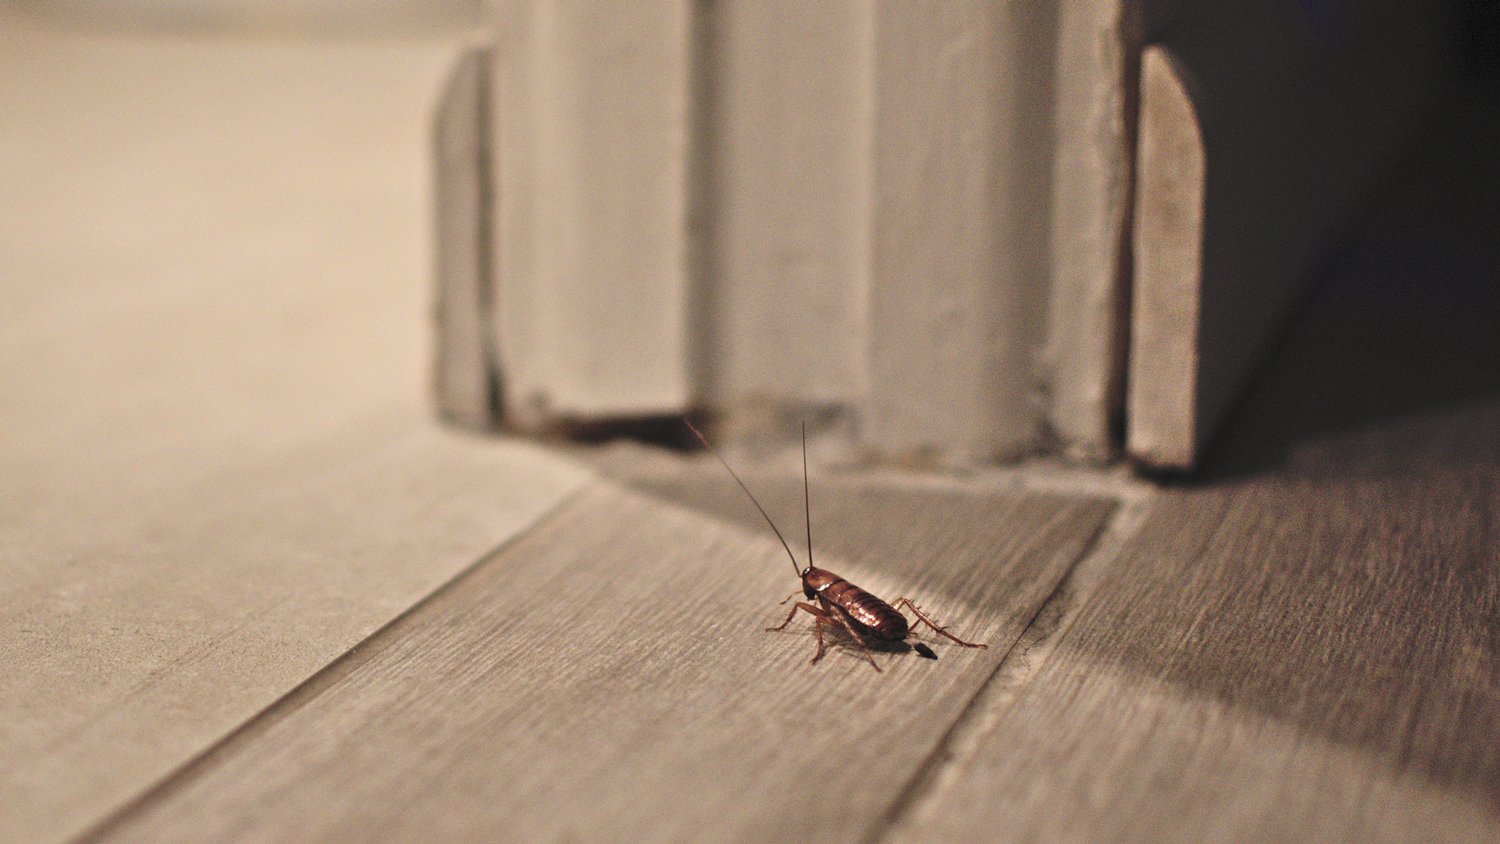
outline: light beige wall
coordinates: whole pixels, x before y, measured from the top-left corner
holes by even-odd
[[[153,29],[231,32],[244,31],[304,32],[323,34],[387,34],[462,30],[480,25],[482,0],[254,0],[9,0],[0,4],[23,12],[103,28]]]

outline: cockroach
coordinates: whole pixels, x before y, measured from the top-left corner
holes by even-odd
[[[831,571],[818,568],[813,563],[808,475],[806,449],[806,423],[802,424],[802,453],[804,476],[804,501],[807,532],[808,565],[801,567],[780,530],[748,487],[728,463],[691,422],[684,419],[687,426],[708,451],[714,455],[744,492],[771,528],[786,551],[801,582],[801,591],[809,602],[797,601],[779,626],[764,628],[768,631],[784,631],[799,609],[814,616],[817,635],[817,652],[810,662],[815,664],[823,657],[825,650],[823,634],[824,627],[841,628],[859,645],[865,658],[878,671],[882,671],[870,652],[869,642],[901,642],[911,635],[915,623],[925,624],[935,632],[961,646],[971,648],[987,648],[986,644],[973,643],[962,640],[936,623],[910,599],[902,597],[889,604]],[[936,655],[925,644],[917,643],[913,648],[923,657],[937,659]],[[909,624],[901,609],[910,609],[918,621]],[[798,595],[794,592],[783,603],[790,601]]]

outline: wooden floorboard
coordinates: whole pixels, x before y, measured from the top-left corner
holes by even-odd
[[[718,466],[702,465],[602,484],[367,644],[321,688],[274,711],[103,830],[97,840],[552,840],[863,840],[874,833],[1069,568],[1093,540],[1115,505],[1099,498],[1039,494],[945,492],[814,478],[818,561],[885,596],[911,595],[960,633],[992,646],[968,651],[926,634],[938,662],[908,652],[878,653],[879,674],[847,643],[814,665],[812,624],[800,619],[781,634],[762,630],[786,614],[776,602],[797,584],[783,551]],[[800,479],[782,474],[748,479],[790,526],[799,514]]]
[[[1321,275],[1305,312],[1197,481],[1172,484],[1155,497],[1143,525],[1098,572],[1019,690],[987,697],[956,744],[964,748],[891,834],[891,840],[1230,841],[1500,841],[1500,358],[1496,353],[1500,219],[1492,212],[1500,171],[1488,151],[1500,136],[1500,110],[1488,104],[1462,112],[1434,140]]]
[[[1492,526],[1500,505],[1500,480],[1491,473],[1459,471],[1419,479],[1254,483],[1223,490],[1168,493],[1154,502],[1152,516],[1114,564],[1029,685],[990,716],[990,726],[893,838],[897,840],[1419,840],[1478,841],[1500,838],[1500,652],[1496,642],[1500,546]]]
[[[74,836],[147,790],[583,486],[587,470],[530,445],[469,437],[440,428],[426,405],[425,122],[450,47],[438,42],[357,46],[223,38],[88,35],[24,24],[0,14],[0,355],[0,815],[0,842],[47,842]]]

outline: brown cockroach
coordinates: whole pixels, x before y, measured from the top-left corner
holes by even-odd
[[[913,627],[901,612],[903,608],[911,610],[917,619],[937,633],[963,647],[986,648],[986,644],[967,643],[936,623],[910,599],[903,597],[889,604],[831,571],[817,568],[813,563],[806,449],[806,424],[802,423],[802,439],[805,513],[807,526],[808,563],[804,569],[800,566],[788,543],[759,501],[728,463],[691,422],[683,420],[701,443],[714,455],[749,498],[783,545],[802,584],[801,591],[811,603],[797,601],[781,625],[765,628],[768,632],[784,630],[800,608],[814,617],[819,647],[811,662],[818,662],[825,653],[823,630],[825,626],[843,628],[860,647],[864,656],[877,671],[882,671],[871,655],[867,640],[878,642],[901,642],[908,638]],[[917,643],[913,648],[922,656],[936,660],[936,655],[923,644]],[[782,604],[797,597],[795,591]]]

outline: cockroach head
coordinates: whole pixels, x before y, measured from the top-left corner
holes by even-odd
[[[812,575],[815,570],[813,566],[809,565],[801,571],[800,576],[805,596],[810,600],[816,598],[817,592],[811,578]]]

